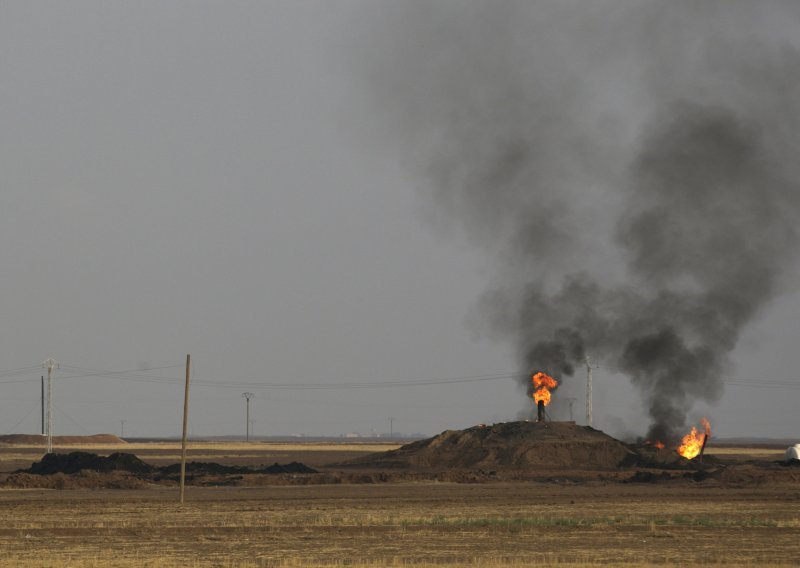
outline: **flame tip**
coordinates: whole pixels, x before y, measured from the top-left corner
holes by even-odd
[[[545,406],[549,404],[551,399],[551,393],[550,389],[555,389],[559,383],[555,378],[543,372],[539,371],[532,375],[532,382],[535,390],[532,396],[537,405],[542,400]]]

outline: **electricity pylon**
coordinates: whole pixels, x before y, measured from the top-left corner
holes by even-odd
[[[59,367],[59,365],[53,358],[49,358],[43,362],[43,367],[47,368],[47,420],[46,427],[47,445],[46,452],[47,454],[52,453],[53,449],[52,442],[53,427],[52,396],[52,378],[53,370]]]
[[[250,424],[251,424],[249,416],[250,400],[255,397],[255,394],[251,392],[246,392],[242,394],[242,397],[246,399],[246,441],[249,442],[250,432]]]

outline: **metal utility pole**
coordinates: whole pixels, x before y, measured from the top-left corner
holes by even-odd
[[[242,397],[246,399],[246,442],[249,442],[250,434],[250,424],[251,424],[249,416],[250,400],[255,397],[255,394],[251,392],[242,393]]]
[[[52,442],[53,427],[52,396],[52,374],[54,369],[58,367],[58,363],[52,358],[48,358],[42,365],[47,369],[47,416],[46,427],[47,445],[46,452],[47,454],[52,453],[53,449]]]
[[[578,400],[576,399],[578,398],[570,397],[566,399],[569,405],[569,411],[570,421],[574,421],[573,414],[573,407],[574,403]]]
[[[124,425],[127,420],[122,419],[120,420],[121,428],[121,434],[120,438],[124,438]]]
[[[41,376],[41,433],[44,437],[45,433],[45,393],[44,380],[44,376]]]
[[[185,390],[183,416],[182,441],[180,480],[180,502],[182,505],[184,501],[185,487],[186,455],[187,441],[188,417],[189,395],[190,368],[191,362],[190,355],[187,353],[186,360]]]
[[[586,422],[587,426],[592,426],[592,368],[590,362],[588,354],[585,358],[587,372],[586,395]]]

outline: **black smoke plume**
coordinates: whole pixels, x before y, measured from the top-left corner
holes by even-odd
[[[516,343],[524,376],[542,369],[559,379],[572,376],[588,356],[628,375],[640,393],[652,420],[647,436],[674,440],[695,400],[714,401],[721,393],[730,355],[745,327],[789,282],[798,245],[800,114],[800,59],[795,36],[800,8],[786,2],[460,2],[402,3],[365,17],[372,25],[359,59],[379,110],[375,119],[380,137],[390,132],[391,145],[419,175],[435,221],[457,220],[455,227],[497,259],[498,281],[479,303],[478,311],[490,330]]]

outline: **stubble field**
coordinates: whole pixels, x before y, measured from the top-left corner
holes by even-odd
[[[136,490],[0,490],[0,563],[4,566],[304,566],[309,565],[400,566],[657,565],[797,565],[800,557],[800,484],[792,482],[713,485],[679,481],[667,483],[626,483],[598,476],[576,481],[571,475],[554,475],[546,480],[472,483],[410,482],[240,487],[188,487],[185,505],[178,505],[176,488],[154,486]],[[242,464],[300,461],[316,467],[392,446],[272,444],[194,444],[190,458]],[[128,450],[157,465],[174,461],[178,447],[172,443],[91,449],[100,453]],[[7,471],[28,465],[42,454],[40,448],[0,448],[0,470]],[[750,459],[756,450],[723,450],[729,459]]]

